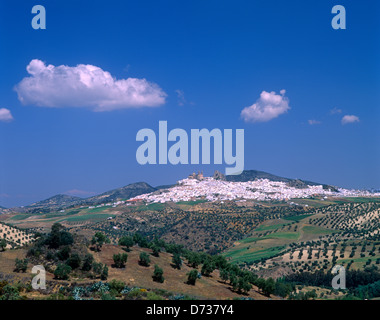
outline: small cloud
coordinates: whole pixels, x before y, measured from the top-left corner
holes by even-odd
[[[71,196],[86,197],[92,196],[96,194],[97,193],[93,192],[82,190],[77,189],[74,189],[64,192],[64,194],[71,195]]]
[[[245,122],[266,122],[271,120],[285,113],[290,109],[289,104],[289,99],[285,95],[286,91],[284,89],[280,91],[280,95],[276,94],[274,91],[270,92],[262,91],[258,100],[252,105],[243,109],[241,112],[241,116]]]
[[[360,122],[359,117],[358,117],[354,115],[346,115],[342,118],[341,122],[343,125],[351,123]]]
[[[0,193],[0,198],[10,198],[10,195],[5,193]]]
[[[190,105],[194,105],[194,102],[186,100],[185,98],[185,94],[183,90],[177,89],[175,91],[177,95],[177,103],[179,106]]]
[[[0,121],[7,122],[9,122],[13,120],[14,119],[9,109],[5,108],[0,108]]]
[[[179,106],[184,106],[182,105],[186,104],[185,96],[184,95],[184,91],[182,90],[177,89],[176,91],[175,89],[175,91],[177,95],[177,102]]]
[[[123,71],[128,72],[129,72],[131,66],[129,65],[131,64],[127,64],[124,68]]]
[[[309,125],[312,125],[321,124],[321,122],[317,120],[308,120]]]
[[[330,110],[330,114],[334,115],[332,114],[338,114],[342,113],[342,110],[338,108],[334,107],[334,108]]]
[[[89,107],[96,111],[108,111],[117,109],[151,107],[155,107],[164,104],[167,95],[157,84],[149,82],[145,79],[131,78],[117,80],[108,72],[103,70],[97,66],[80,64],[74,67],[63,65],[58,66],[50,65],[46,65],[42,60],[34,59],[29,64],[26,69],[30,76],[22,79],[22,81],[15,86],[15,90],[21,103],[25,105],[33,105],[43,107]]]

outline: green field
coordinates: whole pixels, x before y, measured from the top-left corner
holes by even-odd
[[[233,250],[224,254],[224,255],[227,259],[228,257],[230,262],[237,263],[243,263],[241,262],[249,263],[257,261],[261,259],[267,259],[272,257],[280,253],[285,247],[286,246],[276,246],[278,247],[273,247],[265,249],[263,249],[255,251],[251,251],[247,248],[242,248],[238,250]]]
[[[335,233],[340,232],[336,230],[333,230],[316,226],[304,226],[302,229],[305,234],[319,235],[323,235]]]
[[[109,217],[115,217],[115,215],[109,214],[85,214],[87,215],[82,215],[70,217],[68,218],[60,219],[60,221],[74,222],[78,222],[89,221],[94,222],[104,220],[108,218]]]
[[[85,211],[88,213],[95,213],[100,212],[106,210],[110,208],[109,206],[102,206],[104,207],[99,207],[88,209]]]
[[[337,203],[335,204],[341,204],[353,202],[354,203],[359,203],[376,202],[380,202],[380,198],[372,197],[348,197],[346,198],[339,198],[333,202]]]
[[[14,216],[10,219],[8,220],[12,221],[17,221],[24,220],[34,215],[31,214],[19,214]]]
[[[282,223],[270,225],[262,225],[256,228],[255,231],[255,232],[266,231],[276,230],[284,226],[291,224],[290,222],[288,223]]]
[[[188,205],[192,206],[198,204],[207,202],[207,200],[197,200],[193,201],[180,201],[176,202],[176,204],[183,205]]]
[[[333,201],[329,200],[323,200],[315,198],[304,198],[300,199],[290,199],[294,202],[301,205],[307,205],[311,207],[317,208],[330,205],[332,204],[336,204]]]
[[[159,211],[164,210],[165,206],[165,204],[163,203],[153,203],[146,205],[142,205],[137,208],[136,211],[147,211],[149,210],[154,211]]]
[[[305,215],[289,216],[282,218],[285,220],[293,221],[298,222],[301,220],[302,220],[313,215],[309,214],[305,214]]]
[[[227,250],[224,254],[227,258],[230,258],[232,262],[243,263],[247,263],[256,262],[262,258],[267,259],[277,255],[290,244],[294,242],[316,239],[320,236],[335,233],[340,231],[328,229],[316,226],[307,225],[304,220],[311,215],[306,215],[290,216],[283,219],[290,221],[287,223],[282,223],[281,220],[277,220],[267,221],[255,229],[251,236],[238,241],[235,246]],[[292,228],[297,226],[297,231],[290,231],[282,229],[283,227],[292,225]]]

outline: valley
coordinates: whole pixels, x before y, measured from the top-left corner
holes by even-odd
[[[200,267],[210,259],[224,259],[233,268],[241,269],[243,280],[245,272],[261,279],[273,280],[280,288],[283,281],[292,286],[292,291],[281,296],[275,295],[271,299],[303,297],[314,284],[305,276],[322,272],[324,278],[331,275],[331,269],[336,265],[344,266],[347,272],[362,272],[366,275],[372,274],[376,279],[380,264],[380,199],[377,194],[370,195],[365,192],[338,196],[331,186],[320,189],[332,194],[315,194],[299,198],[247,199],[212,199],[199,195],[173,201],[153,202],[151,197],[160,196],[166,190],[174,190],[175,186],[156,188],[140,183],[138,189],[131,185],[92,198],[93,202],[88,199],[58,197],[18,210],[9,210],[0,216],[0,235],[6,242],[5,251],[0,253],[1,277],[19,277],[18,273],[10,270],[11,257],[28,256],[28,252],[39,242],[39,238],[49,234],[53,226],[58,224],[80,241],[80,254],[91,253],[97,262],[109,267],[108,279],[122,282],[127,286],[135,286],[151,290],[162,289],[191,297],[228,299],[241,298],[266,299],[258,280],[251,280],[251,288],[246,292],[238,290],[232,274],[226,277],[224,268],[214,268],[211,277],[202,278],[196,288],[190,286],[183,280],[194,267],[200,272]],[[112,255],[123,252],[119,244],[121,239],[139,235],[130,250],[127,265],[137,265],[138,255],[146,251],[154,263],[156,258],[151,252],[153,244],[160,240],[160,257],[157,261],[167,276],[166,284],[152,283],[151,277],[137,267],[123,271],[112,267]],[[345,292],[334,292],[324,285],[316,284],[317,298],[337,298],[352,294],[353,289]],[[182,258],[186,263],[182,271],[170,268],[170,261],[173,257],[170,245],[181,247]],[[104,235],[108,241],[100,252],[91,252],[89,243],[96,233]],[[310,182],[289,181],[282,180],[281,183],[290,183],[287,194],[296,187],[303,188]],[[44,263],[51,266],[49,280],[55,283],[54,271],[57,261],[49,258]],[[67,286],[71,286],[72,281],[87,283],[86,276],[74,272]],[[200,262],[193,266],[191,261],[192,252],[200,256]],[[225,186],[226,177],[212,183]],[[195,183],[193,192],[196,194],[199,183]],[[33,262],[28,258],[28,269]],[[152,262],[149,274],[154,271]]]

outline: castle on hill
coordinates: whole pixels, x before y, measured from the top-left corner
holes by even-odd
[[[204,171],[200,172],[198,171],[197,175],[195,172],[194,172],[187,177],[190,179],[195,179],[200,181],[204,179],[203,172]]]

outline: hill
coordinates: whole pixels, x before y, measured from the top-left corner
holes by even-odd
[[[151,193],[155,191],[160,192],[160,190],[170,189],[177,186],[175,185],[164,185],[153,187],[144,182],[138,182],[108,191],[98,195],[87,198],[83,198],[62,194],[55,195],[45,200],[40,201],[27,206],[8,209],[0,207],[0,213],[18,212],[25,213],[45,213],[70,208],[70,207],[84,205],[93,206],[106,203],[111,203],[132,198],[144,194]],[[226,176],[215,170],[214,179],[219,180],[223,180],[231,182],[244,182],[253,181],[259,179],[267,179],[270,181],[277,181],[287,183],[288,186],[299,189],[303,189],[311,186],[322,185],[324,189],[328,190],[329,189],[334,192],[338,192],[337,188],[333,186],[300,179],[294,179],[282,177],[261,171],[253,170],[245,170],[239,175],[228,175]]]
[[[238,182],[242,182],[253,181],[257,179],[267,179],[271,181],[278,181],[287,183],[289,186],[294,187],[303,188],[307,186],[322,185],[326,189],[330,189],[333,191],[338,191],[335,187],[325,184],[318,183],[310,181],[298,179],[294,179],[282,177],[265,172],[261,171],[253,170],[245,170],[239,175],[228,175],[224,177],[226,181]]]
[[[114,189],[98,195],[87,198],[83,198],[62,194],[56,195],[44,200],[32,204],[27,206],[8,209],[6,210],[9,211],[24,213],[48,213],[53,211],[57,211],[77,206],[85,205],[92,206],[104,203],[115,202],[121,200],[125,200],[146,193],[154,192],[157,189],[144,182],[138,182],[119,188]]]
[[[144,182],[139,182],[137,183],[129,184],[129,185],[106,192],[99,195],[88,198],[83,201],[84,204],[95,205],[102,203],[119,201],[120,200],[125,200],[130,198],[135,197],[141,194],[148,193],[155,191],[157,189]]]
[[[70,234],[60,225],[56,225],[49,234],[43,235],[27,248],[23,249],[0,251],[0,270],[9,284],[22,283],[26,284],[30,282],[30,278],[22,276],[29,274],[31,268],[35,265],[43,265],[46,269],[47,288],[36,293],[24,289],[23,285],[19,285],[16,290],[23,295],[22,299],[67,299],[84,300],[114,299],[133,300],[140,299],[147,300],[218,299],[248,298],[255,299],[279,299],[274,295],[274,290],[267,291],[262,284],[264,280],[260,280],[252,273],[231,265],[221,256],[210,256],[206,254],[187,251],[181,246],[173,243],[169,244],[162,241],[147,242],[149,241],[137,233],[126,239],[129,248],[120,245],[95,242],[90,245],[90,240],[76,234]],[[152,277],[154,270],[158,267],[162,270],[163,280],[158,281]],[[118,254],[125,257],[123,264],[116,264]],[[195,272],[195,279],[189,283],[189,272]],[[104,239],[100,233],[96,233],[94,239]],[[174,266],[173,258],[174,254],[179,256]],[[55,294],[61,286],[59,297]],[[229,281],[230,277],[239,281]],[[4,298],[0,290],[0,299]],[[99,291],[99,285],[103,290]]]
[[[71,206],[78,205],[84,200],[82,198],[63,194],[59,194],[49,198],[32,204],[24,207],[12,208],[15,211],[20,212],[37,213],[44,212],[48,212],[54,210],[60,210]]]

